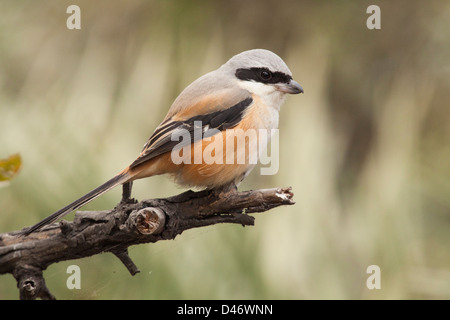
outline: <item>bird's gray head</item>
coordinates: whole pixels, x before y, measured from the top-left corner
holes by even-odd
[[[253,93],[260,94],[268,94],[273,92],[294,94],[303,93],[303,89],[297,82],[292,79],[292,74],[285,62],[277,55],[269,50],[259,49],[253,49],[241,53],[234,56],[223,65],[219,69],[236,78],[240,86]]]

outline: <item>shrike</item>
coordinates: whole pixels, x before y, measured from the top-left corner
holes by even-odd
[[[211,189],[221,188],[231,185],[237,186],[248,174],[254,166],[248,159],[258,156],[257,143],[247,142],[236,147],[244,150],[221,148],[214,150],[214,157],[225,160],[214,163],[205,160],[174,163],[171,153],[183,147],[183,151],[190,147],[190,157],[203,153],[213,141],[223,140],[222,146],[226,146],[226,140],[231,137],[234,141],[233,132],[240,129],[243,133],[252,130],[259,132],[278,128],[279,112],[287,94],[303,93],[303,89],[292,77],[292,73],[282,59],[271,51],[260,49],[253,49],[236,55],[216,70],[206,74],[196,80],[183,90],[173,103],[166,116],[150,137],[137,159],[110,180],[24,231],[23,235],[27,235],[81,207],[107,191],[121,184],[124,189],[125,201],[130,195],[132,181],[161,174],[168,174],[174,177],[177,183],[187,186]],[[181,143],[175,137],[181,132],[187,132],[190,139]],[[238,154],[244,154],[244,161],[239,161]],[[260,140],[260,135],[256,134],[256,138]],[[195,134],[199,131],[203,134]]]

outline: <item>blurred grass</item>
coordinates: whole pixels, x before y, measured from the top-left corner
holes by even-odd
[[[22,1],[3,0],[0,5],[0,159],[19,152],[24,166],[7,188],[0,189],[0,232],[15,230],[38,221],[108,179],[134,159],[179,92],[195,78],[221,65],[233,54],[256,47],[271,49],[284,58],[306,94],[289,98],[280,115],[280,170],[276,176],[259,176],[256,169],[241,186],[245,189],[292,185],[297,205],[257,215],[255,228],[222,225],[188,231],[173,241],[131,248],[131,256],[143,272],[132,278],[117,259],[108,254],[52,265],[44,272],[49,289],[61,299],[450,299],[450,196],[450,116],[448,105],[450,98],[450,54],[448,21],[450,5],[447,1],[376,1],[381,8],[382,30],[370,31],[366,27],[368,1],[257,1],[141,1]],[[134,195],[139,199],[172,195],[182,191],[163,176],[135,182]],[[65,27],[67,5],[76,3],[82,10],[82,30],[72,32]],[[78,263],[82,273],[82,290],[71,291],[66,288],[66,267]],[[381,267],[382,290],[366,289],[366,268],[373,263]],[[9,275],[0,276],[0,299],[17,299],[16,281]],[[85,209],[107,209],[116,205],[121,190],[114,190],[88,205]]]

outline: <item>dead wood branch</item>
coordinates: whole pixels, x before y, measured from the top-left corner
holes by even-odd
[[[82,258],[105,252],[110,252],[117,256],[133,276],[140,271],[128,255],[128,247],[134,245],[172,239],[186,230],[221,223],[232,223],[248,226],[254,224],[254,218],[248,213],[263,212],[281,205],[290,205],[294,204],[291,188],[276,188],[241,192],[231,191],[205,191],[197,192],[189,191],[176,196],[162,199],[152,199],[139,202],[132,200],[120,204],[111,211],[77,211],[73,222],[63,221],[50,225],[41,230],[26,237],[18,237],[19,231],[0,234],[0,274],[11,273],[17,281],[21,299],[55,299],[45,284],[42,271],[52,264],[61,261]]]

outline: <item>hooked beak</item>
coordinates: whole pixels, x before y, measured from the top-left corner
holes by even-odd
[[[285,93],[294,94],[304,93],[304,91],[300,84],[293,80],[292,81],[291,79],[289,83],[279,83],[274,86],[278,89],[277,90]]]

